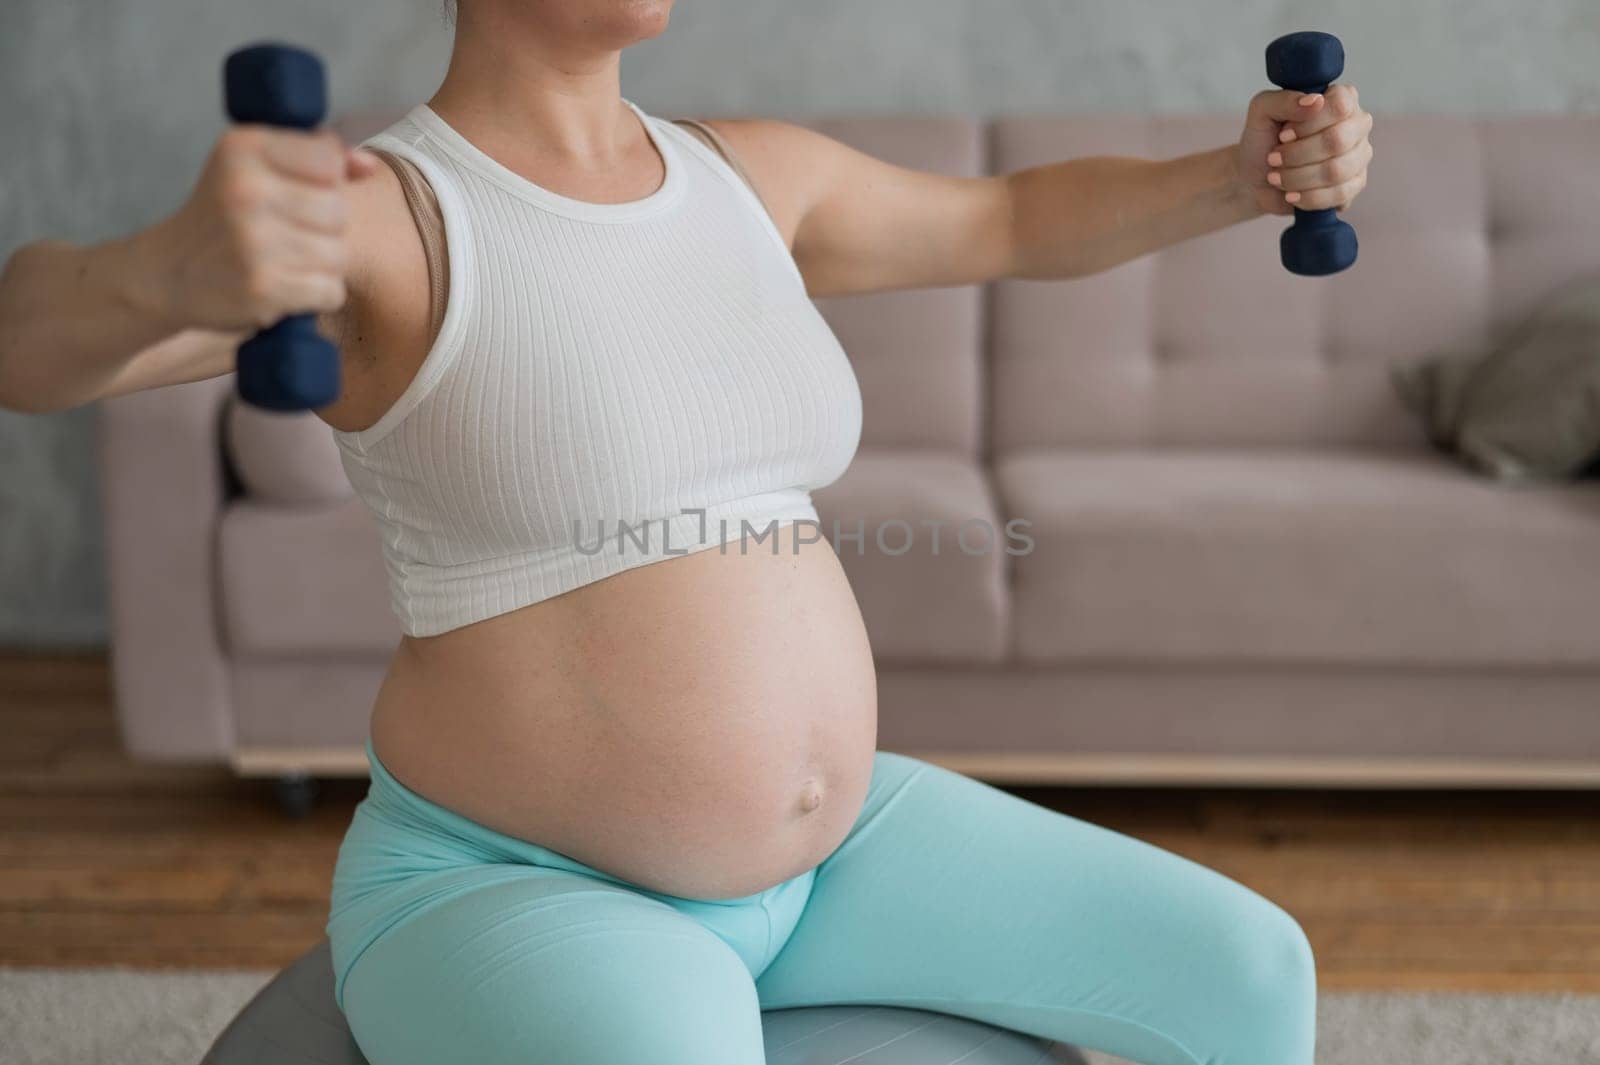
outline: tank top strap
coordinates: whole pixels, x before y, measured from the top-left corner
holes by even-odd
[[[680,118],[673,120],[675,124],[681,126],[700,139],[718,155],[750,190],[769,217],[773,217],[770,206],[762,196],[759,189],[733,148],[722,135],[707,123],[694,119]]]
[[[370,149],[392,169],[398,180],[422,242],[429,278],[429,338],[430,344],[440,331],[448,302],[449,266],[443,217],[434,190],[414,162],[374,144]]]

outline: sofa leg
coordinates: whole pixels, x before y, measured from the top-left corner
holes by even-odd
[[[316,779],[309,774],[302,772],[288,772],[276,778],[274,790],[280,808],[289,818],[300,819],[309,815],[314,807],[318,791]]]

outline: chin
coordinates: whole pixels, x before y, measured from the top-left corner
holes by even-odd
[[[667,29],[675,0],[624,0],[624,6],[638,11],[634,19],[642,40],[658,36]]]
[[[574,22],[572,29],[583,35],[603,39],[607,45],[620,49],[634,43],[655,38],[667,29],[674,0],[567,0],[563,3]]]

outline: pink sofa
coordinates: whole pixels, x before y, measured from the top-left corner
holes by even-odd
[[[841,545],[881,665],[881,744],[997,781],[1592,786],[1600,783],[1600,490],[1593,486],[1511,491],[1484,484],[1428,451],[1386,381],[1392,362],[1496,338],[1560,284],[1600,265],[1600,118],[1485,121],[1392,117],[1379,121],[1373,187],[1349,214],[1363,241],[1360,264],[1333,280],[1295,279],[1277,264],[1277,218],[1246,225],[1090,279],[828,300],[823,308],[853,357],[864,394],[867,427],[853,468],[817,499],[825,521],[905,522],[1027,519],[1036,548],[1024,557],[931,550],[927,535],[901,558]],[[117,399],[101,409],[117,706],[130,750],[149,758],[221,761],[255,774],[359,772],[368,711],[396,638],[374,528],[344,482],[328,431],[311,416],[231,415],[229,378]],[[1153,154],[1225,142],[1235,121],[1087,116],[1013,120],[887,119],[816,122],[825,132],[904,164],[972,174],[1090,153]]]

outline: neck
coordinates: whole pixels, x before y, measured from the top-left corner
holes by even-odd
[[[530,31],[499,14],[496,5],[482,4],[463,11],[446,77],[429,105],[454,126],[497,140],[507,136],[545,155],[598,166],[611,165],[629,149],[632,133],[620,89],[620,51],[595,51]]]

